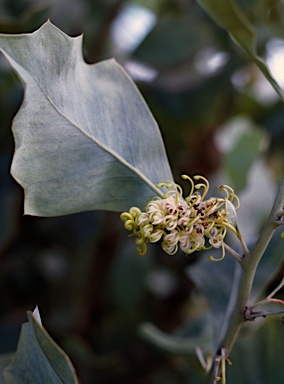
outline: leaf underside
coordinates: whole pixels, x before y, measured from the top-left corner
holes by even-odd
[[[58,384],[62,383],[71,384],[79,384],[73,367],[69,358],[61,348],[54,342],[46,331],[39,323],[31,312],[28,312],[29,322],[22,325],[20,337],[15,357],[11,363],[5,368],[3,373],[5,384],[19,384],[42,383],[49,383]]]
[[[117,62],[112,59],[91,65],[86,64],[82,56],[82,36],[72,38],[66,35],[48,21],[41,28],[32,34],[12,35],[0,35],[0,48],[25,85],[25,95],[23,103],[14,120],[12,128],[15,140],[15,151],[11,171],[13,176],[25,189],[25,214],[41,216],[56,216],[83,211],[101,209],[117,211],[128,210],[132,204],[143,208],[147,201],[159,193],[155,185],[166,179],[172,179],[172,175],[159,129],[145,102],[134,84]]]

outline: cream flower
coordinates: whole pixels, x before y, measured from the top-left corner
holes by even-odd
[[[196,176],[192,179],[184,174],[182,177],[190,182],[191,188],[189,195],[184,198],[182,188],[177,184],[171,181],[160,183],[157,188],[165,187],[169,190],[161,197],[154,197],[151,201],[147,203],[145,212],[141,212],[138,208],[132,207],[129,212],[125,212],[121,214],[121,218],[127,230],[132,231],[132,235],[137,236],[136,243],[138,246],[137,250],[139,254],[145,254],[147,250],[146,244],[161,241],[162,250],[171,255],[175,254],[179,248],[184,252],[189,254],[195,251],[221,247],[223,252],[222,259],[224,255],[224,239],[228,228],[238,235],[235,225],[236,221],[234,216],[234,222],[230,219],[235,215],[235,211],[239,206],[239,200],[231,187],[225,185],[218,188],[226,193],[226,198],[212,197],[206,200],[205,198],[209,188],[209,183],[203,176]],[[201,181],[195,184],[194,181]]]

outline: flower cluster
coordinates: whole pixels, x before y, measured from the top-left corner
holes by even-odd
[[[197,184],[188,176],[182,174],[182,178],[187,179],[191,185],[191,190],[188,196],[184,198],[181,187],[177,184],[171,181],[164,182],[157,185],[158,188],[165,187],[169,190],[161,197],[154,197],[146,206],[146,211],[142,213],[139,208],[133,207],[127,212],[121,213],[121,219],[124,223],[126,229],[132,231],[132,236],[136,235],[137,252],[143,256],[147,250],[146,242],[154,243],[161,240],[162,249],[168,254],[172,255],[176,253],[179,248],[186,253],[190,254],[195,251],[221,247],[223,252],[222,259],[224,256],[224,239],[228,228],[237,234],[235,226],[235,211],[239,206],[239,200],[230,186],[222,186],[218,189],[225,191],[227,197],[223,198],[212,197],[206,200],[205,198],[209,188],[209,183],[203,176],[195,176],[193,179],[201,182]]]

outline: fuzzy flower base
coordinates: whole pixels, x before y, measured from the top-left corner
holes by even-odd
[[[224,246],[224,239],[228,228],[236,234],[236,218],[235,211],[239,206],[239,200],[231,187],[225,185],[218,188],[226,192],[226,197],[222,198],[212,197],[206,200],[205,198],[209,188],[209,182],[203,176],[195,176],[193,179],[183,174],[182,178],[188,180],[191,185],[191,190],[189,195],[184,199],[182,189],[178,184],[171,181],[163,182],[157,185],[158,188],[165,187],[169,190],[161,197],[154,197],[151,201],[147,203],[145,212],[141,212],[139,208],[133,207],[127,212],[122,213],[120,217],[123,222],[126,229],[132,232],[131,236],[136,236],[137,251],[140,255],[144,255],[147,250],[147,243],[154,243],[160,241],[163,250],[170,255],[174,255],[179,248],[187,254],[190,254],[196,251],[222,247],[222,259],[225,253]],[[195,184],[193,180],[202,182]]]

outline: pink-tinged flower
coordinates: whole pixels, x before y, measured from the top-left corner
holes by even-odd
[[[190,182],[191,188],[189,195],[184,198],[182,188],[173,182],[169,181],[161,183],[157,186],[158,188],[165,187],[169,190],[161,197],[156,197],[146,204],[145,212],[141,212],[138,208],[132,207],[129,212],[125,212],[120,215],[126,229],[132,232],[132,236],[137,236],[136,241],[138,254],[145,254],[147,250],[146,244],[161,241],[162,250],[171,255],[175,254],[179,249],[188,254],[195,252],[195,251],[221,247],[224,255],[224,239],[228,228],[237,235],[235,210],[239,207],[239,200],[231,187],[225,185],[218,188],[226,193],[226,198],[212,197],[206,200],[205,198],[209,188],[209,183],[203,176],[196,176],[192,179],[184,174],[182,177]],[[201,182],[195,184],[193,180]]]
[[[152,243],[154,243],[160,240],[164,234],[165,233],[164,230],[160,229],[155,229],[149,237],[149,241]]]

